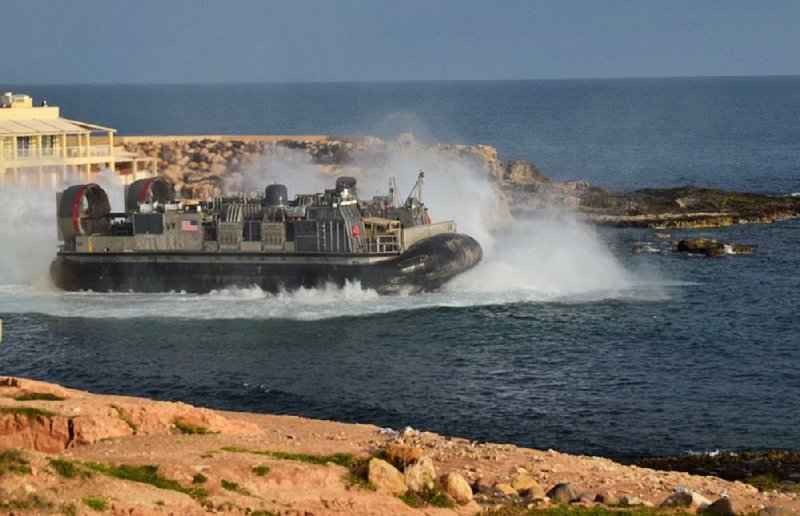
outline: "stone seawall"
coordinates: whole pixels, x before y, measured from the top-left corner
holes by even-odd
[[[208,198],[224,191],[241,187],[244,175],[262,169],[270,158],[287,152],[306,160],[309,165],[328,175],[361,175],[370,173],[368,163],[384,162],[397,151],[435,154],[441,158],[462,160],[489,178],[510,212],[520,216],[534,215],[543,209],[564,208],[581,212],[594,223],[617,226],[662,227],[681,228],[714,227],[743,223],[769,223],[783,218],[800,216],[800,197],[774,196],[689,187],[638,190],[633,192],[616,192],[594,186],[582,181],[553,182],[532,163],[525,161],[503,161],[494,147],[486,145],[420,144],[408,133],[389,143],[373,136],[355,137],[312,135],[281,136],[277,135],[141,136],[116,138],[127,151],[157,159],[160,173],[179,188],[185,196]]]

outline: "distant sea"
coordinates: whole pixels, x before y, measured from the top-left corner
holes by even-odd
[[[558,180],[581,179],[603,187],[622,189],[690,184],[772,193],[800,191],[800,161],[797,156],[800,134],[800,77],[754,77],[750,78],[701,78],[519,81],[241,84],[223,85],[3,86],[3,90],[25,92],[60,107],[64,116],[117,128],[121,135],[173,134],[288,134],[375,135],[390,139],[408,131],[426,142],[482,143],[496,146],[502,159],[534,161],[546,175]]]
[[[24,282],[0,276],[0,316],[4,321],[4,340],[0,347],[0,373],[30,376],[78,388],[183,401],[227,409],[287,413],[400,428],[407,426],[478,439],[619,458],[720,449],[800,448],[800,221],[674,232],[672,240],[701,234],[757,247],[755,255],[708,259],[677,254],[649,229],[593,229],[564,214],[519,222],[510,234],[499,235],[485,264],[464,280],[438,293],[383,298],[356,286],[273,296],[250,288],[198,296],[176,293],[153,295],[54,292],[40,280]],[[61,107],[63,116],[118,128],[120,134],[296,134],[375,135],[388,140],[410,131],[421,141],[494,145],[503,159],[529,159],[554,180],[579,179],[614,190],[695,185],[778,194],[800,193],[800,77],[535,81],[119,86],[3,86]],[[27,226],[0,209],[7,230],[22,232]],[[660,252],[633,256],[631,247],[647,242]]]

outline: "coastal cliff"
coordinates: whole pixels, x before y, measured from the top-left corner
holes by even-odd
[[[121,396],[92,394],[47,383],[4,376],[0,380],[0,509],[17,513],[89,514],[96,510],[122,514],[200,514],[211,511],[238,514],[474,514],[485,511],[516,515],[561,506],[620,511],[653,508],[648,514],[685,512],[795,514],[800,510],[800,501],[792,494],[759,491],[752,486],[719,478],[621,465],[607,459],[522,448],[507,444],[481,443],[408,429],[402,431],[285,416],[225,412],[176,403]]]
[[[374,137],[298,136],[151,136],[117,138],[127,151],[158,159],[159,171],[186,195],[203,198],[218,194],[225,189],[241,185],[243,177],[260,166],[261,160],[288,151],[307,158],[309,163],[328,175],[359,175],[368,163],[399,150],[434,152],[470,163],[485,173],[490,179],[511,213],[522,216],[553,208],[568,208],[579,212],[595,223],[613,226],[675,228],[719,227],[742,223],[770,223],[780,219],[800,216],[800,196],[775,196],[701,188],[691,186],[663,189],[644,189],[628,192],[617,192],[594,186],[582,181],[553,182],[532,163],[525,161],[503,161],[495,148],[487,145],[420,144],[410,135],[403,135],[395,141],[386,142]]]

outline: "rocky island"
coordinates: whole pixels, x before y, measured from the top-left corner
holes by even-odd
[[[175,184],[184,194],[203,198],[241,184],[243,176],[259,166],[259,160],[288,151],[304,157],[322,172],[332,175],[358,175],[374,163],[396,152],[436,153],[445,158],[457,159],[470,164],[490,178],[512,214],[523,216],[542,210],[561,207],[575,210],[597,224],[622,227],[695,228],[719,227],[742,223],[767,223],[800,215],[800,197],[791,195],[777,196],[729,191],[691,186],[661,189],[648,188],[627,192],[617,192],[591,185],[582,181],[552,181],[532,163],[525,161],[503,161],[495,148],[487,145],[420,144],[409,134],[388,143],[374,137],[300,136],[142,136],[117,138],[127,151],[157,159],[161,174]]]
[[[225,412],[176,403],[121,396],[92,394],[52,384],[13,377],[0,377],[0,510],[16,514],[92,514],[96,511],[117,514],[199,514],[208,513],[305,515],[310,514],[544,514],[557,507],[578,511],[593,508],[591,514],[614,514],[631,510],[638,514],[798,514],[800,502],[794,493],[760,491],[754,486],[709,475],[697,475],[622,465],[607,459],[473,441],[410,429],[396,430],[286,416]]]

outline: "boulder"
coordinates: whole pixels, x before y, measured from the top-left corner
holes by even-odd
[[[659,507],[666,508],[673,508],[678,507],[683,508],[687,508],[691,506],[692,498],[691,493],[685,490],[681,490],[671,494],[659,504]]]
[[[472,485],[473,492],[476,493],[490,495],[494,494],[495,490],[492,483],[488,479],[484,477],[480,477],[474,481]]]
[[[227,172],[227,166],[223,164],[215,163],[216,164],[212,164],[209,168],[209,174],[222,176],[223,175]]]
[[[602,491],[597,493],[594,500],[596,503],[600,503],[609,506],[619,505],[619,500],[613,493],[606,491]]]
[[[544,490],[538,482],[529,475],[524,473],[521,473],[514,476],[511,480],[511,485],[514,490],[522,496],[531,495],[531,498],[543,499],[545,496]]]
[[[432,460],[428,456],[423,456],[418,460],[405,468],[404,474],[405,482],[409,489],[415,492],[422,492],[431,490],[434,488],[436,477],[436,471]]]
[[[451,472],[442,477],[441,482],[444,493],[450,497],[454,501],[459,504],[467,504],[473,499],[473,495],[471,487],[463,476],[456,472]]]
[[[516,185],[532,185],[534,184],[548,182],[549,180],[535,165],[527,161],[511,161],[507,162],[503,162],[503,175],[502,179],[506,182]]]
[[[744,513],[743,512],[738,505],[730,497],[724,497],[717,500],[713,503],[707,506],[702,512],[706,514],[713,514],[725,516],[736,516]]]
[[[499,494],[503,496],[510,496],[518,494],[516,490],[509,483],[499,482],[494,485],[494,491]]]
[[[561,504],[567,504],[573,501],[576,497],[576,496],[569,483],[559,483],[549,490],[546,494],[554,503]]]
[[[409,464],[421,458],[422,456],[422,448],[415,446],[410,446],[402,444],[393,443],[388,445],[384,452],[384,456],[387,461],[399,468],[404,468]]]
[[[699,238],[680,240],[677,245],[677,251],[703,255],[708,256],[721,256],[726,254],[725,244],[714,239],[705,237],[699,237]]]
[[[619,505],[625,507],[653,507],[653,504],[650,502],[641,498],[633,496],[621,496]]]
[[[383,460],[375,458],[370,460],[368,467],[368,481],[379,491],[386,492],[395,495],[400,495],[404,494],[408,491],[403,474],[390,464]]]
[[[162,169],[162,173],[163,177],[174,184],[183,181],[183,168],[178,165],[170,164],[166,169]]]

